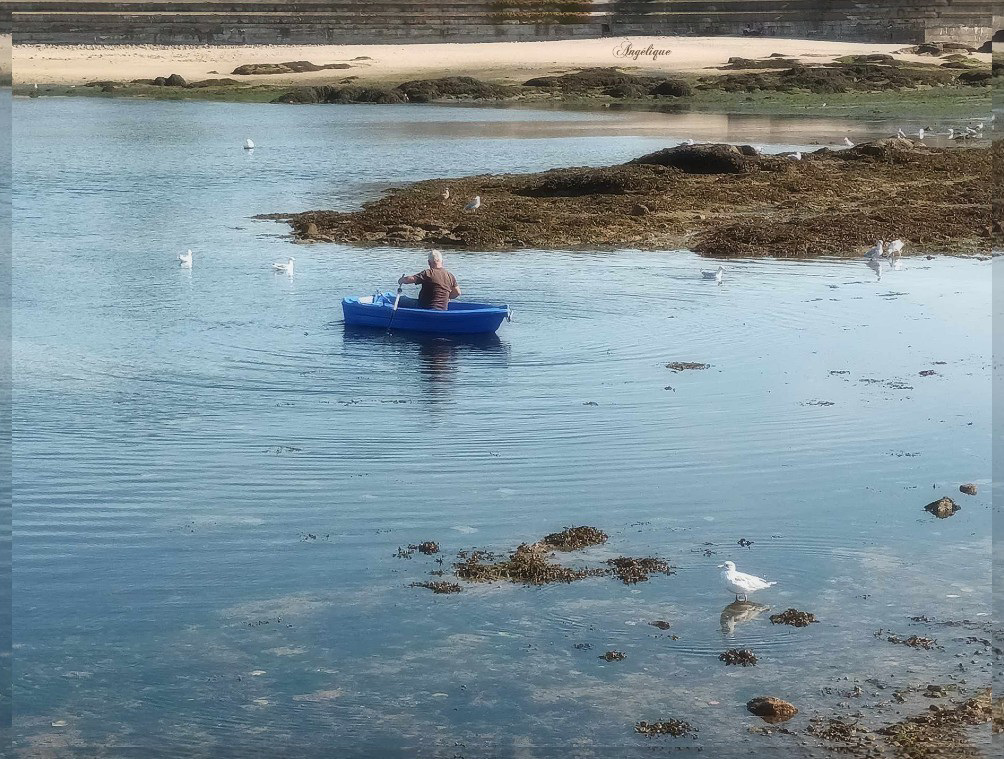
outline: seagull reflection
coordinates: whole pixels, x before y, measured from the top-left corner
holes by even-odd
[[[881,280],[882,274],[882,266],[881,261],[877,260],[866,260],[866,265],[876,273],[877,280]]]
[[[723,635],[730,636],[734,634],[736,627],[754,620],[771,607],[766,605],[748,601],[736,601],[727,605],[723,610],[720,617],[720,624]]]

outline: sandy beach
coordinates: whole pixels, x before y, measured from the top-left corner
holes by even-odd
[[[900,44],[853,43],[771,38],[685,37],[636,37],[565,41],[391,45],[242,46],[15,46],[13,52],[14,84],[79,84],[104,80],[121,81],[179,74],[189,81],[229,75],[238,65],[305,60],[319,65],[339,63],[350,64],[348,69],[295,74],[241,76],[242,82],[280,85],[326,83],[352,75],[370,83],[447,75],[469,75],[492,81],[515,83],[532,76],[563,72],[579,67],[614,66],[637,73],[692,72],[710,73],[734,56],[756,58],[778,53],[786,57],[821,63],[846,55],[894,52],[905,47]],[[902,59],[931,63],[930,56],[903,55]],[[989,63],[990,54],[974,54]]]

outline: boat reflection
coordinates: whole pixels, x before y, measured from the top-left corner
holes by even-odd
[[[445,335],[399,331],[395,332],[377,328],[344,326],[344,341],[346,345],[387,348],[389,352],[405,358],[407,363],[412,357],[416,358],[419,376],[430,383],[432,389],[446,388],[455,380],[465,360],[502,367],[508,366],[511,347],[494,333],[473,335]],[[386,355],[381,357],[382,362],[388,360]]]
[[[736,601],[727,605],[723,610],[720,617],[720,624],[723,635],[732,637],[737,626],[753,621],[770,608],[769,606],[748,601]]]

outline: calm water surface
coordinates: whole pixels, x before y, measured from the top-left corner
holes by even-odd
[[[856,683],[866,691],[853,705],[871,716],[875,683],[897,687],[967,677],[970,686],[989,680],[988,663],[964,641],[990,610],[990,261],[922,256],[876,272],[858,261],[735,261],[721,286],[699,279],[700,259],[687,252],[447,254],[447,262],[470,299],[509,302],[516,316],[493,340],[450,341],[345,331],[339,298],[389,288],[400,273],[421,269],[423,255],[410,250],[290,245],[284,226],[249,218],[265,212],[354,207],[386,187],[437,176],[615,163],[675,142],[687,133],[651,134],[651,113],[633,130],[628,115],[394,107],[293,108],[195,103],[40,99],[15,101],[14,426],[15,735],[21,754],[138,756],[319,755],[340,746],[339,756],[555,756],[572,745],[584,756],[649,756],[654,747],[700,746],[715,756],[804,751],[796,737],[752,735],[744,703],[756,695],[781,694],[803,711],[788,727],[802,735],[809,715],[833,713]],[[562,560],[591,567],[617,555],[666,557],[676,572],[632,587],[606,577],[541,588],[483,585],[446,597],[408,586],[439,567],[429,557],[397,558],[398,546],[436,539],[447,559],[472,546],[506,550],[573,523],[596,525],[611,534],[608,544]],[[807,608],[822,621],[803,630],[769,624],[766,613],[731,613],[715,567],[727,558],[780,584],[756,599],[772,609]],[[685,719],[699,728],[698,739],[646,739],[632,732],[636,720]],[[875,638],[878,628],[939,638],[943,652],[918,651]],[[724,668],[716,656],[731,647],[751,647],[762,659],[755,669]],[[939,522],[921,509],[943,493],[962,501],[963,512]],[[270,262],[296,256],[295,276],[273,275]],[[672,373],[668,361],[707,362],[705,371]],[[958,628],[912,622],[917,615],[972,623]],[[180,270],[175,256],[190,247],[195,268]],[[961,481],[982,485],[976,498],[958,495]],[[610,648],[628,654],[620,663],[596,658]],[[260,145],[251,155],[239,148],[245,135]],[[670,620],[666,633],[646,623]]]

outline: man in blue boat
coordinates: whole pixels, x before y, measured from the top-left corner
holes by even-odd
[[[458,297],[462,294],[454,275],[444,268],[442,256],[438,250],[431,250],[428,259],[429,268],[412,276],[403,276],[399,278],[398,284],[420,284],[421,288],[418,299],[420,308],[439,310],[446,310],[450,300]]]

